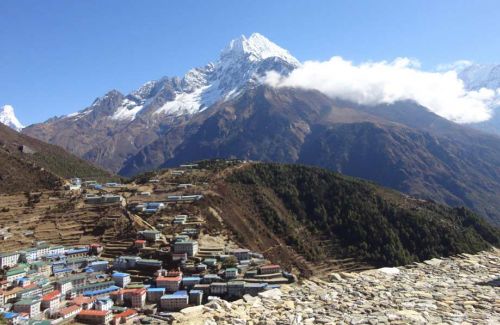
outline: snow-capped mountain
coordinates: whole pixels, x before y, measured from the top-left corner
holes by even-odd
[[[17,131],[21,131],[24,127],[17,118],[15,114],[14,108],[10,105],[4,105],[0,110],[0,123],[1,123]]]
[[[260,85],[267,72],[273,71],[286,75],[301,64],[288,52],[258,33],[254,33],[249,37],[242,36],[230,42],[226,48],[222,50],[217,60],[202,67],[191,69],[182,77],[164,77],[158,80],[147,82],[136,90],[126,95],[116,90],[111,91],[95,100],[90,106],[76,113],[61,117],[51,119],[45,122],[28,127],[23,132],[48,142],[58,144],[76,154],[115,171],[121,168],[125,160],[162,135],[164,131],[188,120],[217,103],[230,100],[247,90]]]
[[[482,88],[496,89],[500,87],[500,65],[490,64],[472,64],[472,63],[461,68],[457,71],[459,78],[463,80],[467,88],[475,90]]]
[[[496,98],[493,102],[493,115],[490,120],[483,122],[471,124],[474,127],[486,131],[492,132],[500,135],[500,64],[478,64],[470,63],[456,70],[460,79],[462,79],[467,89],[474,90],[478,90],[482,88],[486,88],[496,90],[497,94]]]
[[[287,74],[301,64],[288,52],[258,33],[254,33],[249,37],[242,36],[238,39],[232,40],[222,52],[218,60],[203,67],[191,69],[181,78],[176,77],[172,78],[167,77],[154,81],[150,81],[122,99],[118,106],[113,108],[112,113],[109,118],[114,120],[133,121],[137,116],[150,114],[157,115],[178,116],[195,114],[204,110],[218,101],[231,99],[240,94],[245,87],[258,85],[265,73],[272,70],[282,74]],[[109,93],[94,102],[90,107],[78,113],[72,114],[66,117],[77,119],[87,115],[108,99]]]

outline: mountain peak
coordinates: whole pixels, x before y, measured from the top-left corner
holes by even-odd
[[[25,127],[20,123],[15,114],[14,109],[11,105],[4,105],[0,110],[0,123],[1,123],[17,131],[19,131]]]
[[[221,59],[229,57],[240,57],[244,56],[253,61],[260,61],[272,57],[276,57],[298,66],[299,61],[295,58],[286,50],[277,45],[259,33],[253,33],[248,38],[244,35],[242,35],[238,38],[231,41],[227,47],[223,51],[221,55]]]

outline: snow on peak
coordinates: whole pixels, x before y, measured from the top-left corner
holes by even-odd
[[[169,101],[155,112],[171,115],[195,114],[202,111],[218,101],[231,99],[237,96],[248,85],[260,84],[265,73],[272,70],[281,74],[286,74],[300,65],[299,61],[292,56],[288,51],[280,47],[260,34],[254,33],[250,37],[242,36],[231,41],[221,54],[219,60],[204,67],[192,69],[181,79],[181,89],[177,89],[174,100]],[[265,60],[271,58],[277,58],[274,60]]]
[[[274,71],[280,74],[287,74],[300,65],[299,61],[292,56],[288,51],[280,47],[260,34],[255,33],[248,37],[245,36],[232,40],[222,52],[217,61],[201,67],[191,69],[181,78],[164,78],[154,81],[147,82],[137,89],[126,96],[115,90],[110,92],[94,101],[91,106],[77,113],[70,114],[65,118],[79,119],[98,109],[110,119],[117,121],[133,121],[137,117],[152,113],[163,114],[171,116],[192,115],[202,111],[219,101],[229,100],[239,95],[246,87],[261,84],[266,73],[270,71]]]
[[[495,89],[500,88],[500,65],[490,64],[471,64],[466,66],[460,67],[456,70],[459,76],[464,82],[467,88],[472,89],[477,89],[484,88]]]
[[[21,131],[24,127],[19,121],[16,116],[14,110],[14,108],[10,105],[4,105],[0,110],[0,123],[1,123],[17,131]]]
[[[221,55],[221,59],[228,57],[234,57],[247,56],[250,61],[260,61],[272,57],[276,57],[295,65],[299,64],[298,60],[291,55],[288,51],[280,47],[259,33],[254,33],[248,38],[243,35],[236,39],[232,40],[229,44],[223,51]]]

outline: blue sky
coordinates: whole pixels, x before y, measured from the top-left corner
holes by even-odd
[[[498,41],[500,1],[381,1],[317,1],[313,0],[291,1],[261,1],[255,0],[221,1],[170,1],[32,0],[1,0],[0,5],[0,105],[9,104],[13,105],[20,120],[26,124],[42,121],[52,116],[71,113],[87,106],[97,97],[112,89],[128,92],[136,88],[146,81],[164,76],[181,75],[189,69],[214,60],[230,40],[242,34],[261,33],[279,45],[287,49],[300,60],[324,60],[336,54],[356,62],[371,60],[390,60],[402,56],[419,59],[425,69],[433,69],[436,65],[466,59],[482,63],[494,63],[499,61],[500,45]]]

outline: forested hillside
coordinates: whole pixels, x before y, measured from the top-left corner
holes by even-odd
[[[400,265],[423,260],[438,256],[446,256],[464,252],[471,253],[486,249],[491,245],[499,245],[500,231],[466,208],[452,208],[431,202],[414,199],[405,195],[380,187],[368,182],[340,175],[323,169],[294,165],[264,164],[251,164],[232,173],[227,179],[231,189],[225,192],[233,196],[241,196],[252,201],[262,221],[289,244],[313,261],[329,256],[355,256],[374,265]],[[313,243],[316,237],[327,238],[336,244],[336,251],[332,252],[325,251]]]

